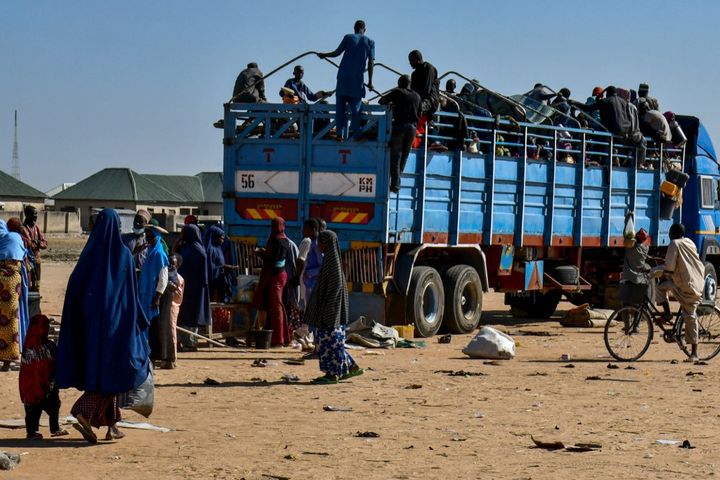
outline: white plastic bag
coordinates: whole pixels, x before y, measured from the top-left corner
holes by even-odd
[[[515,343],[511,337],[497,330],[490,327],[482,327],[479,332],[462,351],[471,358],[494,359],[512,359],[515,355]]]
[[[119,395],[119,404],[120,408],[132,410],[146,417],[150,416],[153,410],[154,402],[154,378],[152,368],[150,368],[146,380],[139,386],[129,391]]]

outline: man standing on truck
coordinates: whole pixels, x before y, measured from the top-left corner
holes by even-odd
[[[400,176],[404,169],[415,136],[420,115],[421,98],[418,93],[410,89],[411,80],[408,75],[401,75],[398,80],[398,87],[392,90],[381,98],[378,103],[382,105],[392,105],[393,116],[391,137],[389,142],[390,152],[390,191],[396,193],[400,191]]]
[[[698,255],[696,246],[692,240],[684,237],[685,229],[684,225],[677,223],[672,225],[669,231],[670,244],[667,250],[663,267],[663,273],[667,280],[661,282],[657,285],[655,302],[663,309],[662,319],[667,322],[672,320],[668,297],[668,292],[672,292],[674,296],[681,305],[685,326],[685,342],[691,346],[691,356],[685,361],[690,362],[698,361],[697,348],[699,333],[696,311],[702,297],[704,282],[704,265]]]
[[[439,104],[439,83],[437,69],[431,64],[423,60],[422,53],[418,50],[412,50],[408,56],[409,62],[413,70],[411,77],[411,89],[419,94],[421,99],[421,115],[418,124],[417,133],[418,137],[424,134],[426,130],[427,123],[431,122],[433,114],[437,111]],[[422,140],[418,138],[413,142],[413,148],[418,148]]]
[[[368,79],[367,89],[374,90],[372,82],[375,51],[374,41],[365,35],[366,28],[364,20],[357,20],[354,26],[354,34],[346,34],[335,51],[317,54],[321,58],[333,58],[343,54],[337,75],[336,98],[336,133],[338,141],[343,141],[344,132],[346,125],[346,105],[349,105],[352,119],[351,128],[353,138],[357,140],[361,138],[361,117],[362,99],[365,95],[364,74],[365,67],[367,63]]]

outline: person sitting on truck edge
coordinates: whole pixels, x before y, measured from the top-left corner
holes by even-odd
[[[663,321],[672,321],[668,297],[668,292],[672,292],[676,300],[680,303],[685,324],[685,342],[691,346],[691,356],[685,361],[693,362],[698,360],[697,349],[699,332],[697,320],[696,310],[702,298],[704,286],[704,265],[699,257],[695,243],[691,239],[684,237],[685,231],[684,225],[677,223],[672,225],[669,231],[670,243],[667,250],[662,270],[667,280],[661,282],[657,285],[655,303],[663,309]]]
[[[655,141],[659,143],[665,143],[672,141],[672,136],[670,126],[667,120],[663,114],[657,110],[650,109],[651,102],[639,102],[638,106],[638,110],[640,121],[640,127],[642,134],[650,137]]]
[[[605,91],[605,98],[601,98],[593,105],[587,105],[571,100],[571,104],[587,113],[590,113],[597,110],[600,114],[601,122],[609,132],[635,144],[637,151],[637,165],[645,164],[646,142],[639,130],[639,125],[637,119],[637,109],[627,101],[617,95],[617,89],[613,86],[608,86]]]
[[[414,50],[409,53],[408,58],[410,65],[413,69],[411,77],[411,89],[418,93],[421,99],[421,115],[425,117],[427,121],[431,121],[433,115],[439,107],[439,83],[437,69],[430,63],[423,60],[422,53],[418,50]]]
[[[417,92],[410,89],[411,80],[408,75],[401,75],[398,80],[397,87],[380,98],[378,103],[382,105],[391,105],[393,118],[392,123],[392,131],[389,143],[390,153],[390,191],[394,193],[398,192],[400,188],[400,176],[404,169],[415,136],[420,115],[421,98]]]
[[[263,75],[259,69],[257,63],[252,62],[247,64],[247,68],[240,72],[236,80],[233,91],[233,96],[230,102],[249,103],[263,103],[267,102],[265,95],[265,89]]]
[[[602,97],[604,90],[601,86],[597,86],[593,88],[592,93],[586,100],[585,104],[588,106],[596,104]],[[601,121],[599,111],[595,111],[591,113],[592,118],[599,122]]]
[[[650,110],[660,110],[658,100],[654,97],[649,97],[649,85],[646,83],[639,84],[638,93],[637,105],[639,110],[641,104],[646,103]]]
[[[351,124],[354,139],[361,139],[361,119],[362,99],[365,95],[364,74],[365,67],[367,63],[368,79],[367,89],[374,90],[372,82],[375,51],[374,41],[365,35],[366,28],[365,21],[357,20],[354,26],[354,34],[346,34],[335,51],[317,54],[321,58],[332,58],[344,54],[337,73],[336,98],[336,133],[338,141],[343,141],[344,132],[346,125],[346,105],[349,104],[352,118]]]
[[[326,96],[325,91],[319,91],[315,93],[302,81],[304,74],[304,68],[300,65],[296,65],[293,70],[293,78],[288,79],[284,84],[284,88],[293,90],[294,95],[298,97],[300,102],[303,103],[316,102]],[[281,89],[280,94],[281,98],[285,96]]]

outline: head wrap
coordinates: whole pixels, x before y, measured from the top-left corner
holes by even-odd
[[[23,260],[26,255],[26,250],[22,238],[18,233],[9,231],[8,227],[4,220],[0,219],[0,260]]]

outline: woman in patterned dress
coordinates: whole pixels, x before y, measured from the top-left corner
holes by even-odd
[[[29,321],[27,272],[25,266],[26,250],[20,235],[9,231],[6,222],[0,219],[0,359],[2,363],[1,371],[8,371],[10,367],[10,362],[19,362],[22,349],[22,344]]]
[[[347,379],[364,373],[345,349],[345,328],[348,322],[348,293],[345,279],[342,269],[342,265],[338,241],[336,234],[328,229],[320,233],[318,237],[318,247],[324,256],[320,271],[305,312],[305,322],[312,326],[316,327],[318,336],[317,342],[320,368],[326,375],[317,378],[312,382],[318,384],[336,383],[340,380]]]

